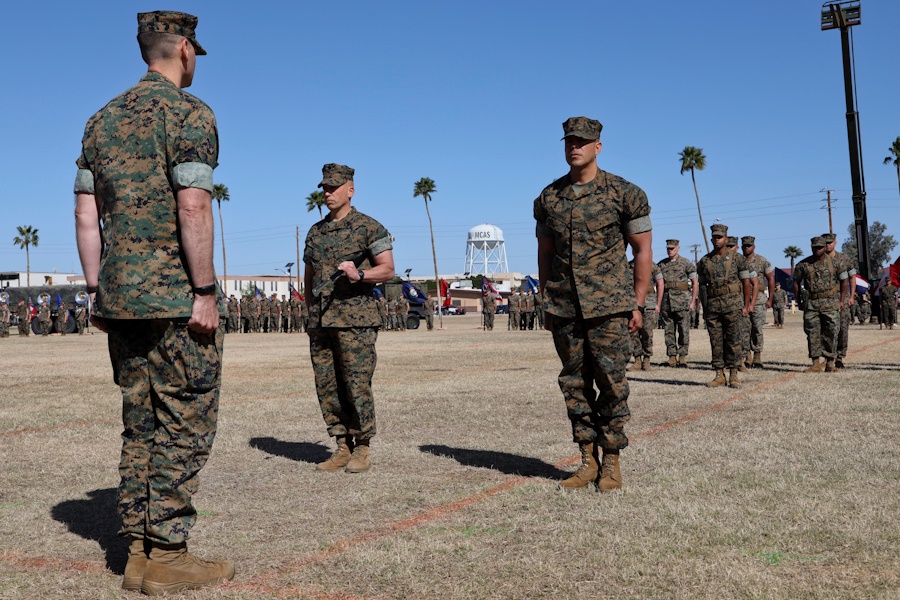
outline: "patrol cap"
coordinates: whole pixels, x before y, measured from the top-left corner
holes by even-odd
[[[680,245],[679,240],[675,239],[669,239],[667,240],[666,241],[666,245],[667,249],[675,248],[679,246]]]
[[[811,247],[813,248],[822,247],[826,247],[826,242],[823,236],[815,236],[811,238]]]
[[[836,241],[836,235],[832,233],[825,233],[820,236],[825,240],[826,244],[831,243]]]
[[[715,236],[723,236],[723,237],[727,236],[728,226],[720,223],[716,223],[710,227],[712,235]]]
[[[741,238],[742,247],[743,246],[750,246],[755,245],[755,237],[753,236],[745,236]]]
[[[564,136],[562,139],[569,137],[576,137],[589,140],[599,140],[603,125],[598,121],[581,116],[567,119],[563,124]]]
[[[317,185],[320,189],[326,185],[336,187],[338,187],[349,181],[353,180],[355,170],[347,166],[334,163],[329,163],[322,166],[323,180]]]
[[[167,33],[181,36],[187,38],[193,45],[197,55],[207,55],[206,51],[196,40],[195,32],[198,22],[198,17],[186,13],[174,11],[153,11],[155,12],[138,13],[137,17],[138,23],[138,34],[145,33]]]
[[[728,247],[736,247],[738,244],[738,238],[735,236],[729,236],[726,245]]]

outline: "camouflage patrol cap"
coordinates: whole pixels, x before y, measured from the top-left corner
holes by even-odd
[[[349,181],[353,181],[355,170],[347,166],[334,163],[329,163],[322,166],[323,179],[318,185],[320,188],[326,185],[336,187],[340,186]]]
[[[823,236],[815,236],[811,238],[811,247],[813,248],[822,247],[826,247],[826,242]]]
[[[589,140],[599,140],[603,125],[598,121],[581,116],[567,119],[563,124],[564,136],[562,139],[569,137],[576,137]]]
[[[723,236],[723,237],[727,236],[728,226],[720,223],[716,223],[711,226],[711,232],[713,236]]]
[[[666,245],[667,249],[675,248],[679,246],[680,245],[680,241],[676,239],[669,239],[667,240],[666,241]]]
[[[831,243],[836,241],[836,235],[832,233],[825,233],[820,236],[824,239],[825,243]]]
[[[753,236],[745,236],[741,238],[741,242],[743,246],[750,246],[755,245],[755,237]]]
[[[738,244],[738,240],[737,236],[729,236],[726,245],[728,247],[736,247]]]
[[[174,11],[155,11],[144,13],[138,13],[137,17],[138,23],[138,34],[145,33],[167,33],[181,36],[187,38],[193,45],[197,55],[207,55],[206,51],[196,40],[195,32],[198,22],[198,17],[186,13]]]

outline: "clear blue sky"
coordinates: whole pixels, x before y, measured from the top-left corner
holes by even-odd
[[[651,200],[655,259],[664,258],[665,238],[680,238],[684,255],[702,239],[690,175],[680,176],[678,152],[688,145],[702,147],[709,164],[697,177],[707,227],[720,218],[736,235],[757,235],[758,251],[778,266],[788,266],[782,250],[791,243],[807,250],[809,238],[828,229],[823,188],[835,189],[834,228],[842,242],[853,219],[839,32],[820,30],[821,2],[808,0],[589,2],[379,2],[345,1],[254,4],[234,1],[157,3],[109,1],[14,3],[4,9],[2,118],[5,202],[0,237],[0,270],[25,270],[25,252],[12,244],[17,224],[38,227],[41,243],[31,251],[31,270],[80,271],[74,235],[72,186],[84,123],[107,101],[137,81],[145,70],[135,40],[137,11],[180,9],[199,15],[198,38],[210,54],[200,58],[192,92],[209,104],[217,115],[222,150],[215,180],[230,187],[231,201],[223,204],[229,275],[271,274],[296,257],[295,226],[303,236],[319,214],[306,212],[305,197],[317,187],[323,162],[340,162],[356,168],[356,207],[380,220],[394,234],[396,270],[425,276],[433,272],[424,200],[412,198],[413,183],[423,176],[434,179],[438,188],[431,206],[441,273],[463,272],[467,230],[486,221],[504,230],[511,270],[533,273],[537,270],[532,202],[543,187],[566,172],[560,125],[569,116],[588,115],[604,123],[600,166],[641,186]],[[897,76],[896,32],[900,26],[900,1],[862,0],[862,25],[853,28],[869,217],[900,238],[900,196],[895,168],[881,164],[893,139],[900,135],[900,80]],[[216,270],[222,270],[217,226]]]

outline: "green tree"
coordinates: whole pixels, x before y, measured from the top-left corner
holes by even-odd
[[[310,212],[315,209],[318,209],[321,220],[323,217],[323,213],[322,208],[325,204],[325,197],[324,192],[317,190],[308,195],[306,199],[307,204],[306,204],[308,212]]]
[[[710,249],[706,228],[703,220],[698,190],[695,177],[695,170],[703,170],[706,165],[706,158],[701,148],[697,148],[692,146],[687,146],[679,154],[681,161],[681,166],[680,173],[683,175],[686,171],[690,171],[694,188],[697,205],[700,224],[705,244],[706,252],[709,253]]]
[[[793,278],[793,273],[795,266],[795,260],[803,256],[803,252],[801,248],[793,245],[784,248],[784,256],[789,258],[791,267],[791,275]]]
[[[890,155],[884,158],[883,164],[893,164],[897,170],[898,178],[898,187],[900,187],[900,135],[893,142],[889,149]]]
[[[414,198],[419,196],[423,197],[428,218],[431,237],[431,242],[434,266],[435,282],[439,279],[435,244],[433,230],[432,219],[430,215],[429,203],[432,195],[437,192],[435,183],[431,178],[424,177],[414,183]],[[439,311],[439,327],[442,327],[442,317]]]
[[[887,226],[875,220],[869,227],[869,243],[870,273],[862,275],[871,281],[878,277],[879,271],[886,263],[890,262],[892,250],[896,247],[897,243],[892,235],[885,234]],[[843,242],[841,251],[849,256],[855,264],[858,256],[855,223],[851,223],[848,228],[849,238]]]
[[[224,230],[221,207],[221,202],[230,200],[229,190],[224,184],[214,184],[212,196],[217,202],[220,225],[220,234],[222,246],[223,262],[223,278],[224,286],[223,293],[227,294],[227,273],[226,250],[224,235]]]
[[[29,225],[17,227],[19,235],[14,237],[13,243],[26,250],[27,271],[27,284],[30,288],[30,246],[37,247],[39,242],[38,230]]]

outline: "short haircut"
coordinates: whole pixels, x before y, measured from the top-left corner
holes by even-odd
[[[177,51],[177,47],[181,40],[186,39],[179,35],[161,32],[142,32],[137,36],[142,58],[147,65],[174,57]]]

